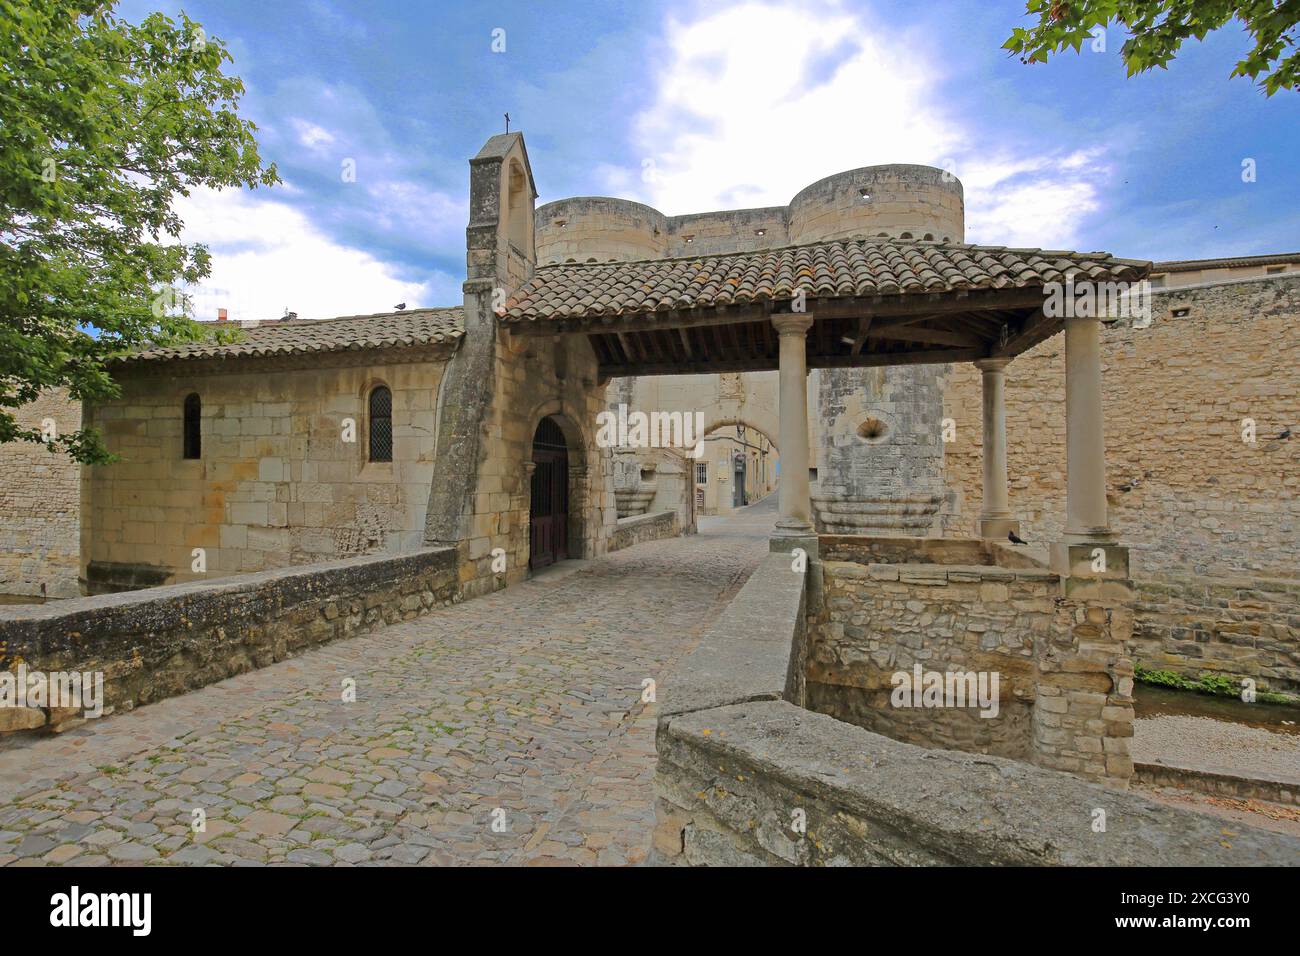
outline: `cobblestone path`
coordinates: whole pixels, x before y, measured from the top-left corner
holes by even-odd
[[[775,512],[775,496],[730,518],[702,520],[698,536],[648,543],[571,568],[562,566],[535,580],[358,638],[337,642],[279,664],[0,753],[0,865],[96,864],[625,864],[645,860],[653,819],[654,704],[641,704],[643,679],[658,681],[687,652],[763,556]],[[343,703],[342,684],[355,679],[356,702]],[[191,828],[200,809],[206,819],[203,833]]]

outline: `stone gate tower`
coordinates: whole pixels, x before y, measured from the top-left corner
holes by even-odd
[[[805,188],[786,206],[668,216],[644,204],[608,197],[579,197],[547,203],[536,210],[536,244],[538,265],[674,258],[765,250],[835,239],[883,236],[937,242],[964,242],[964,202],[961,182],[941,169],[915,165],[883,165],[855,169],[829,176]],[[945,497],[941,424],[944,365],[814,370],[809,377],[812,448],[808,459],[814,463],[813,503],[819,531],[868,534],[922,535],[939,532]],[[607,395],[635,401],[636,384],[615,379]]]
[[[923,535],[939,532],[944,501],[942,422],[943,365],[916,365],[813,371],[819,423],[816,441],[817,478],[811,490],[818,531],[862,534]],[[823,179],[800,192],[790,204],[790,242],[800,244],[849,237],[876,236],[943,242],[964,242],[964,203],[961,183],[946,170],[914,165],[885,165],[852,170]]]

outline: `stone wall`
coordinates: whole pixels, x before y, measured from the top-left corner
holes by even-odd
[[[765,559],[695,649],[663,683],[657,730],[655,862],[677,865],[1077,865],[1205,866],[1292,865],[1300,858],[1300,839],[1237,825],[1231,841],[1222,839],[1222,821],[1078,779],[1074,776],[998,757],[924,748],[894,740],[803,707],[807,661],[805,575],[794,572],[789,555],[774,554]],[[1098,832],[1099,812],[1104,812],[1105,828]]]
[[[1295,690],[1300,649],[1295,589],[1273,579],[1296,580],[1300,561],[1300,365],[1296,361],[1296,317],[1300,315],[1300,275],[1289,275],[1155,291],[1151,326],[1138,329],[1130,319],[1102,326],[1108,498],[1112,524],[1132,553],[1132,574],[1140,589],[1132,655],[1144,664],[1194,675],[1207,671],[1254,677],[1264,686]],[[1006,372],[1007,434],[1011,512],[1021,523],[1021,536],[1038,545],[1058,539],[1064,524],[1065,456],[1063,339],[1058,335],[1011,362]],[[956,421],[956,441],[946,447],[945,477],[961,518],[945,523],[945,533],[974,534],[981,498],[981,404],[979,372],[968,364],[951,367],[944,399],[945,413]],[[1242,442],[1242,421],[1249,417],[1257,424],[1257,442]],[[1298,437],[1276,440],[1289,427]]]
[[[1170,670],[1193,678],[1205,673],[1254,678],[1261,689],[1300,693],[1300,581],[1251,577],[1229,578],[1204,578],[1192,575],[1164,574],[1136,583],[1137,599],[1134,632],[1128,648],[1135,662],[1152,669]]]
[[[319,356],[294,364],[255,359],[220,362],[168,362],[158,369],[121,375],[122,397],[90,409],[88,421],[100,428],[119,462],[87,469],[82,493],[82,573],[92,594],[315,562],[348,555],[410,551],[421,545],[434,458],[438,394],[447,352],[373,351],[359,365]],[[371,390],[382,383],[392,391],[393,461],[369,462],[367,399]],[[187,461],[182,453],[182,407],[189,393],[197,393],[202,401],[201,457]],[[207,571],[194,571],[195,548],[202,548]],[[355,423],[354,441],[345,441],[345,419]]]
[[[1131,550],[1135,572],[1180,571],[1210,577],[1252,575],[1295,578],[1300,564],[1300,368],[1297,358],[1300,275],[1155,292],[1151,327],[1135,329],[1130,319],[1102,327],[1107,484],[1112,523]],[[1064,522],[1065,456],[1063,336],[1055,336],[1014,360],[1006,370],[1006,410],[1011,509],[1028,541],[1043,543],[1059,539]],[[944,478],[962,502],[961,533],[973,534],[981,497],[981,404],[979,371],[966,364],[952,366],[944,399],[945,413],[956,421],[956,440],[945,449]],[[1242,418],[1256,421],[1259,439],[1254,445],[1241,441]],[[1289,427],[1297,432],[1291,440],[1271,440]]]
[[[520,133],[493,136],[471,162],[470,221],[467,231],[467,280],[463,286],[465,339],[448,368],[437,434],[437,463],[429,485],[424,542],[460,549],[460,578],[467,597],[484,593],[525,579],[529,573],[532,442],[541,419],[551,417],[564,434],[568,451],[568,556],[591,557],[605,552],[617,519],[612,453],[596,444],[597,415],[608,406],[596,356],[586,336],[515,335],[501,328],[495,312],[507,295],[534,273],[534,190],[526,151]],[[508,238],[521,230],[531,240],[522,247]],[[499,552],[505,555],[505,572],[500,572]]]
[[[0,446],[0,595],[64,598],[78,595],[80,512],[80,466],[62,452],[50,453],[43,444],[12,442]],[[19,428],[40,427],[48,419],[52,419],[59,434],[70,434],[81,427],[81,406],[60,389],[47,392],[30,404],[15,410]]]
[[[925,540],[911,555],[896,552],[908,539],[894,539],[888,562],[823,561],[825,599],[808,637],[808,707],[899,740],[927,746],[1005,756],[1124,785],[1133,772],[1128,743],[1132,735],[1132,666],[1124,648],[1132,629],[1132,611],[1123,601],[1062,597],[1060,577],[1003,546],[984,546],[989,564],[919,563],[918,558],[970,561],[959,541]],[[895,673],[914,675],[918,664],[922,673],[985,675],[987,690],[997,674],[997,712],[967,700],[966,706],[894,706]],[[845,549],[846,538],[837,538],[824,549],[829,555]],[[991,564],[1005,553],[1022,567],[1002,567]]]
[[[1293,866],[1300,857],[1300,839],[1234,823],[1231,839],[1224,839],[1221,819],[1161,804],[1027,764],[998,757],[925,749],[891,739],[781,701],[757,700],[680,715],[661,723],[657,739],[659,816],[654,848],[659,860],[693,865],[1074,866]],[[1105,832],[1093,829],[1103,811]]]
[[[215,582],[193,582],[128,593],[74,599],[40,606],[0,608],[0,668],[12,670],[23,662],[29,671],[103,672],[106,707],[126,709],[179,694],[286,658],[311,647],[421,615],[457,599],[455,549],[431,549],[400,556],[365,556],[316,565],[261,572]],[[74,714],[59,714],[56,729],[64,729],[77,719]],[[17,717],[12,711],[26,708],[4,708],[0,716]]]
[[[607,551],[612,552],[644,542],[679,536],[683,532],[678,513],[670,510],[628,517],[619,519],[614,530],[608,541]]]

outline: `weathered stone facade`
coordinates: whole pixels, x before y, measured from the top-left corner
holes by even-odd
[[[933,538],[918,547],[907,539],[874,538],[865,541],[829,536],[821,541],[825,598],[808,636],[808,707],[894,738],[931,747],[996,754],[1123,785],[1131,775],[1133,668],[1125,649],[1132,630],[1132,614],[1122,589],[1089,596],[1063,591],[1061,577],[1006,544]],[[966,697],[966,706],[894,706],[894,673],[911,673],[918,664],[923,672],[998,675],[996,714]]]
[[[82,577],[91,593],[209,578],[328,560],[347,555],[409,551],[421,546],[433,463],[439,386],[447,354],[446,348],[422,354],[408,350],[373,351],[353,364],[330,357],[171,362],[119,375],[123,396],[90,409],[88,422],[99,427],[118,462],[84,470],[82,497]],[[367,460],[367,395],[380,384],[392,391],[393,461]],[[202,456],[186,460],[182,448],[183,403],[193,393],[201,399]],[[203,570],[195,570],[196,549],[202,549]]]
[[[471,597],[525,578],[529,572],[531,447],[540,421],[548,416],[560,426],[568,446],[568,556],[587,557],[605,552],[617,520],[611,453],[595,443],[597,415],[607,407],[594,353],[585,337],[515,338],[496,322],[496,309],[535,269],[533,179],[522,137],[516,133],[493,137],[471,162],[470,223],[467,232],[467,280],[464,286],[464,341],[450,365],[441,407],[436,468],[429,490],[425,542],[458,547],[462,554],[461,577],[465,593]],[[506,570],[498,570],[503,552]]]
[[[0,445],[0,595],[63,598],[77,595],[80,539],[79,466],[63,452],[51,454],[45,446],[21,441]],[[46,392],[34,402],[15,410],[19,428],[41,427],[52,422],[58,434],[67,434],[81,428],[81,406],[60,389]]]

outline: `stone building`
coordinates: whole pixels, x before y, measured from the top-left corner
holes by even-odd
[[[911,648],[938,614],[970,625],[943,649],[954,662],[1011,661],[1019,678],[1008,691],[1007,753],[1089,776],[1127,779],[1134,639],[1159,653],[1191,658],[1185,623],[1134,637],[1130,562],[1110,513],[1132,514],[1133,529],[1118,527],[1140,555],[1202,552],[1226,569],[1281,576],[1279,560],[1229,555],[1244,535],[1261,534],[1285,559],[1294,549],[1294,444],[1277,438],[1271,460],[1216,446],[1203,473],[1186,477],[1186,442],[1224,439],[1247,416],[1268,427],[1287,418],[1295,363],[1286,361],[1296,279],[1284,274],[1165,291],[1169,312],[1141,330],[1044,312],[1047,287],[1081,275],[1096,283],[1139,282],[1151,264],[1107,255],[966,245],[961,184],[941,170],[912,166],[865,167],[819,180],[781,207],[667,217],[644,204],[587,197],[535,206],[536,189],[522,135],[494,136],[471,161],[466,281],[461,306],[309,322],[263,322],[233,342],[139,352],[115,367],[122,398],[84,410],[122,460],[81,474],[80,579],[90,592],[222,579],[343,559],[395,555],[451,567],[455,584],[396,596],[402,614],[514,584],[541,567],[692,529],[697,508],[695,461],[684,447],[608,447],[597,436],[611,405],[703,413],[703,435],[747,436],[743,454],[779,457],[780,513],[771,548],[809,557],[808,607],[822,658],[809,662],[824,708],[847,720],[860,708],[853,682],[878,680],[833,660]],[[1220,647],[1223,661],[1243,661],[1244,633],[1270,681],[1295,673],[1278,649],[1294,638],[1256,615]],[[893,613],[901,624],[890,648],[857,646],[854,626],[821,604],[828,592],[859,613]],[[1207,335],[1227,334],[1223,353],[1241,366],[1203,373],[1215,395],[1186,392],[1203,358],[1188,319]],[[1004,618],[1012,596],[1033,605],[1000,648],[979,637]],[[1013,529],[1031,538],[1033,553],[1001,545]],[[904,578],[871,569],[880,564],[918,564]],[[1226,480],[1225,461],[1243,472]]]

